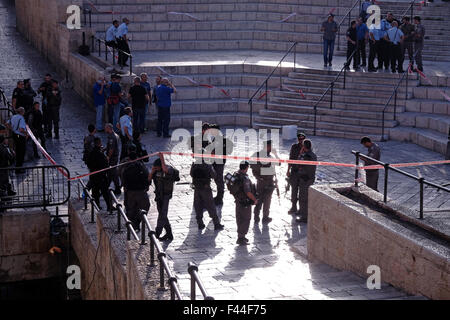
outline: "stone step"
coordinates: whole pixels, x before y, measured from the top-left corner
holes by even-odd
[[[328,107],[317,107],[317,115],[330,115],[346,117],[354,117],[360,119],[369,119],[382,120],[382,109],[380,108],[373,110],[368,111],[366,110],[360,110],[360,105],[340,104],[335,104],[332,110]],[[268,105],[268,110],[285,113],[297,114],[301,114],[305,113],[308,114],[314,112],[312,106],[304,105],[300,105],[278,104],[271,102]],[[386,121],[394,119],[393,108],[389,108],[385,114],[385,119]],[[258,108],[261,110],[264,109],[264,104],[260,103],[262,105]]]
[[[409,127],[426,129],[430,129],[436,131],[445,135],[449,133],[450,123],[450,116],[445,116],[431,113],[411,112],[405,112],[398,115],[398,120],[401,126]]]
[[[371,127],[381,127],[383,121],[375,119],[370,119],[351,117],[346,117],[338,115],[334,115],[318,114],[316,118],[318,122],[324,122],[335,123],[345,125],[353,125]],[[266,117],[288,119],[300,121],[314,121],[314,113],[313,109],[309,109],[307,113],[297,113],[283,112],[263,109],[258,112],[262,117]],[[395,127],[399,122],[391,120],[385,120],[385,128],[391,127]]]
[[[206,122],[218,124],[222,126],[249,126],[250,122],[250,118],[249,113],[235,112],[204,112],[200,113],[176,114],[171,115],[171,119],[170,126],[171,129],[180,128],[190,128],[194,127],[194,122],[197,121],[206,121]],[[156,121],[154,120],[149,120],[150,123]]]
[[[384,109],[386,101],[385,103],[378,103],[378,104],[368,101],[368,103],[363,103],[357,99],[334,99],[333,104],[333,108],[340,109],[353,110],[372,111],[376,111],[381,113]],[[283,97],[275,97],[277,96],[270,97],[270,103],[279,104],[283,104],[295,106],[309,106],[313,107],[317,102],[320,96],[312,97],[312,94],[308,94],[307,99],[299,99]],[[330,99],[326,98],[317,105],[320,107],[329,108],[330,104],[329,100]],[[401,105],[397,105],[397,112],[403,112],[405,109],[405,107]],[[394,107],[392,102],[386,110],[389,112],[394,112]]]
[[[398,127],[389,129],[389,139],[400,141],[413,143],[423,147],[430,150],[437,152],[441,154],[445,154],[447,146],[448,139],[446,134],[440,133],[434,130],[400,126]]]
[[[359,140],[361,139],[361,134],[352,132],[344,131],[333,130],[321,129],[316,129],[316,136],[324,136],[336,138],[341,138]],[[253,128],[258,129],[277,129],[281,130],[282,125],[276,125],[257,121],[253,121]],[[304,128],[300,126],[299,129],[309,136],[314,136],[313,128]],[[374,141],[381,141],[381,135],[371,135],[371,139]]]
[[[444,101],[431,99],[421,99],[413,98],[415,99],[408,100],[405,105],[406,111],[413,112],[432,113],[440,115],[450,115],[450,104]]]

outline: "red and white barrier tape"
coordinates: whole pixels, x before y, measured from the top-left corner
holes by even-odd
[[[424,73],[417,69],[417,66],[415,69],[424,80],[426,80],[432,87],[433,85],[432,81],[428,78],[426,76]],[[449,96],[444,92],[441,90],[437,88],[436,89],[446,100],[450,102],[450,96]]]
[[[201,19],[188,13],[182,12],[168,12],[168,14],[177,15],[183,15],[188,17],[192,19],[197,21],[201,21]]]
[[[294,13],[289,14],[288,16],[278,22],[282,23],[287,21],[293,17],[297,15],[298,14],[294,12]]]

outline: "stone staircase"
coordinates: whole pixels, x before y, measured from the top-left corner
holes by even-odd
[[[364,135],[369,135],[378,142],[382,139],[382,113],[385,105],[392,93],[401,76],[397,74],[348,72],[346,80],[346,89],[343,89],[343,76],[335,83],[333,102],[333,108],[330,109],[330,94],[326,95],[322,102],[318,104],[317,113],[316,134],[333,137],[357,139]],[[313,134],[314,122],[314,106],[338,73],[325,70],[303,69],[299,69],[290,73],[288,78],[283,81],[282,90],[273,91],[266,110],[262,105],[254,121],[254,128],[280,128],[284,125],[296,125],[308,134]],[[390,129],[396,127],[399,123],[394,120],[394,102],[386,109],[385,120],[385,139]],[[405,111],[406,95],[405,82],[398,90],[397,109],[398,114]],[[414,87],[418,85],[417,74],[410,77],[409,82],[408,95],[412,95]],[[305,97],[298,93],[299,88],[303,93]]]
[[[413,99],[407,101],[405,105],[405,113],[399,114],[398,118],[400,126],[389,131],[389,139],[415,143],[426,148],[442,154],[446,153],[450,123],[450,102],[444,99],[439,90],[448,93],[448,88],[450,85],[450,77],[446,76],[434,76],[430,78],[432,85],[422,79],[420,87],[413,88]]]

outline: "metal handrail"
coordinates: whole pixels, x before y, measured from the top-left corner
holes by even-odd
[[[92,25],[92,10],[88,8],[84,8],[83,11],[85,26],[86,28],[87,24],[87,15],[89,18],[89,26],[91,29]]]
[[[117,217],[117,232],[121,232],[121,219],[123,219],[124,220],[127,231],[127,241],[131,240],[131,235],[133,236],[134,240],[140,241],[141,240],[134,229],[131,222],[128,218],[123,208],[122,204],[120,204],[112,190],[110,190],[110,212],[112,215],[113,205],[114,203],[118,212]]]
[[[265,109],[267,109],[268,105],[268,82],[279,67],[280,67],[280,75],[279,73],[280,81],[280,90],[282,90],[282,72],[281,74],[282,69],[281,67],[283,62],[287,56],[291,53],[294,48],[296,49],[299,42],[294,42],[281,59],[273,70],[267,77],[250,98],[248,103],[250,107],[250,125],[253,126],[253,100],[265,85]],[[294,72],[296,69],[296,62],[297,50],[295,50],[294,55]]]
[[[401,14],[400,18],[403,18],[409,10],[410,12],[411,10],[410,17],[411,21],[413,20],[414,10],[414,8],[415,0],[412,0],[410,4],[406,10]]]
[[[168,282],[170,287],[171,300],[183,300],[178,284],[177,278],[173,274],[169,266],[166,253],[164,251],[159,241],[156,236],[156,232],[153,230],[147,217],[147,213],[143,210],[141,211],[142,222],[141,231],[142,233],[141,238],[142,240],[141,244],[145,244],[145,231],[146,227],[149,231],[148,234],[150,241],[150,265],[154,267],[155,259],[155,248],[156,250],[156,254],[159,261],[160,271],[160,290],[165,290],[165,272],[168,278]]]
[[[394,99],[394,121],[396,121],[397,105],[397,92],[402,82],[405,78],[406,76],[405,88],[406,92],[405,93],[405,100],[408,100],[408,73],[412,65],[411,62],[410,62],[407,68],[404,72],[402,76],[399,80],[392,93],[385,105],[382,112],[382,138],[381,136],[382,141],[387,141],[384,137],[385,127],[385,114],[389,105],[392,100],[393,97]],[[412,61],[414,61],[416,56],[418,52],[418,50],[417,49],[413,55]]]
[[[316,134],[317,112],[317,108],[320,103],[324,98],[329,91],[331,90],[330,101],[330,109],[334,108],[333,107],[333,102],[334,88],[335,84],[339,79],[343,72],[344,74],[344,79],[343,88],[345,91],[346,87],[346,73],[347,69],[346,69],[356,52],[357,52],[358,48],[356,48],[352,53],[345,63],[344,66],[333,80],[319,99],[315,104],[313,107],[314,109],[314,128],[313,133],[314,137]]]
[[[348,24],[350,27],[351,19],[351,13],[358,3],[359,3],[359,7],[361,10],[361,0],[356,0],[352,7],[347,11],[346,15],[344,15],[338,25],[338,50],[340,50],[340,30],[341,26],[346,18],[348,17]],[[360,13],[359,11],[358,14]]]
[[[102,54],[102,48],[101,44],[104,44],[105,48],[105,59],[108,63],[108,48],[112,48],[112,61],[113,65],[116,65],[116,51],[123,54],[128,56],[130,60],[129,70],[130,74],[131,75],[132,75],[133,69],[133,55],[115,47],[109,47],[106,42],[105,40],[99,38],[92,34],[91,38],[92,44],[92,48],[91,52],[94,53],[95,51],[95,42],[97,42],[98,46],[98,57],[100,58]],[[123,68],[122,65],[121,68]]]
[[[426,180],[422,177],[418,177],[414,175],[397,168],[391,165],[362,154],[359,152],[352,150],[352,155],[353,153],[356,157],[355,182],[355,187],[358,187],[359,173],[359,159],[363,158],[384,167],[385,173],[384,181],[383,200],[384,203],[387,203],[388,181],[388,174],[389,170],[393,171],[415,180],[419,182],[420,192],[419,214],[420,213],[419,219],[423,219],[423,207],[424,203],[423,199],[424,195],[424,184],[438,189],[450,193],[450,189],[432,182]]]
[[[212,296],[208,295],[208,294],[205,287],[204,287],[203,283],[200,278],[198,272],[198,266],[196,265],[192,262],[191,261],[188,265],[188,273],[190,274],[191,278],[191,300],[196,300],[196,286],[198,286],[201,292],[204,299],[205,300],[215,300]]]
[[[0,86],[0,101],[5,107],[9,109],[10,112],[14,114],[14,108],[13,106],[6,96],[5,91]]]

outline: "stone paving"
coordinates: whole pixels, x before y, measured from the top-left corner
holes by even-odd
[[[306,237],[306,224],[296,224],[287,213],[289,202],[284,192],[285,181],[282,177],[286,168],[282,167],[279,171],[281,197],[280,202],[274,194],[271,214],[274,220],[270,225],[252,224],[248,236],[251,244],[247,247],[235,246],[236,230],[232,197],[227,192],[224,206],[220,209],[225,228],[221,233],[214,232],[212,224],[205,213],[205,222],[209,223],[203,232],[198,232],[192,207],[193,193],[188,185],[178,185],[170,207],[170,219],[173,225],[175,240],[165,247],[178,277],[181,289],[187,297],[189,286],[186,263],[193,261],[199,265],[201,276],[210,294],[219,299],[397,299],[422,298],[408,296],[403,292],[383,283],[382,290],[369,291],[365,285],[366,279],[349,272],[340,271],[323,264],[308,262],[298,247]],[[16,79],[32,78],[33,88],[37,87],[45,73],[53,69],[15,31],[13,13],[6,8],[9,1],[0,0],[0,39],[2,43],[0,59],[0,84],[11,94]],[[48,142],[50,152],[56,161],[68,167],[72,174],[87,172],[81,160],[82,141],[88,123],[94,121],[95,114],[72,90],[66,89],[63,93],[61,140]],[[359,141],[318,137],[312,137],[315,149],[320,160],[354,163],[354,157],[349,152],[353,149],[362,150]],[[382,160],[392,163],[443,159],[441,155],[412,144],[393,142],[380,143],[382,150]],[[417,205],[416,196],[419,188],[416,184],[397,175],[391,175],[390,196],[406,204]],[[318,183],[351,182],[354,174],[352,170],[321,166],[318,170]],[[449,180],[450,172],[445,165],[419,168],[411,168],[406,170],[443,183]],[[144,141],[149,152],[169,150],[177,143],[156,138],[155,132],[145,134]],[[427,190],[426,207],[450,207],[450,197],[429,195]],[[182,182],[188,182],[189,160],[175,157],[168,161],[181,170]],[[285,141],[280,145],[279,154],[285,155],[292,141]],[[236,162],[228,162],[225,172],[236,170]],[[156,217],[156,210],[153,202],[150,214],[153,224]],[[239,145],[237,153],[241,154],[248,145]],[[37,164],[48,164],[42,158]]]

